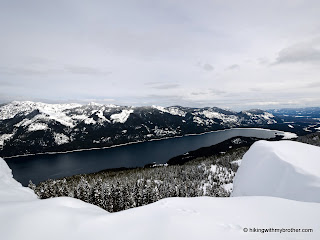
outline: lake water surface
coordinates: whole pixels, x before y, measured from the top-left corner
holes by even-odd
[[[193,135],[153,141],[131,144],[110,148],[81,151],[65,153],[49,154],[44,154],[19,157],[8,159],[6,161],[13,172],[14,178],[26,186],[31,179],[36,184],[49,178],[54,179],[69,176],[76,174],[96,172],[100,170],[123,167],[141,167],[150,163],[165,163],[171,158],[199,148],[213,145],[237,136],[264,138],[265,139],[272,138],[284,132],[262,129],[230,129],[228,130],[212,132],[199,135]]]

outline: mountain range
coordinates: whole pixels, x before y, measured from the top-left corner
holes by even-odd
[[[283,122],[280,118],[269,112],[256,109],[247,111],[236,112],[215,107],[195,108],[176,106],[168,107],[152,106],[142,107],[107,105],[92,103],[86,105],[76,104],[51,104],[27,101],[15,101],[0,106],[0,156],[5,157],[46,152],[68,151],[79,149],[98,148],[142,141],[201,133],[235,127],[257,127],[274,125]]]

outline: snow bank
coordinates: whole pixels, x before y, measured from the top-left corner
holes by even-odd
[[[110,214],[99,208],[82,202],[78,200],[63,197],[59,198],[21,203],[13,203],[0,206],[0,223],[1,239],[12,240],[43,240],[72,239],[81,240],[96,239],[151,240],[203,239],[246,240],[269,239],[319,239],[320,235],[319,226],[320,204],[301,202],[269,197],[216,198],[205,197],[199,198],[175,198],[165,199],[146,206]],[[243,228],[257,228],[300,229],[304,228],[313,229],[313,233],[264,233],[244,232]]]
[[[232,196],[271,196],[285,198],[295,200],[313,202],[320,202],[320,147],[310,145],[292,141],[280,141],[276,142],[258,141],[252,145],[248,152],[244,156],[240,168],[236,174]]]
[[[12,172],[11,170],[6,163],[1,157],[0,159],[0,204],[3,202],[22,201],[26,201],[33,200],[37,199],[36,195],[33,192],[33,191],[28,188],[23,187],[20,183],[13,179]],[[1,216],[0,219],[2,219]],[[1,220],[0,223],[1,225]]]

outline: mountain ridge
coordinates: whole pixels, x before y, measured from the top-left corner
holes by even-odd
[[[62,104],[51,104],[27,101],[15,101],[7,104],[0,106],[0,155],[4,157],[45,152],[66,151],[87,148],[96,148],[107,147],[132,142],[136,142],[201,133],[237,127],[253,127],[276,124],[280,121],[275,115],[262,110],[252,110],[237,112],[215,107],[195,108],[176,106],[169,107],[151,106],[138,107],[97,104],[88,104],[84,105],[72,103]]]

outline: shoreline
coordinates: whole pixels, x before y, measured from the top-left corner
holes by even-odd
[[[215,130],[207,132],[196,134],[198,133],[190,134],[186,134],[181,136],[165,137],[156,139],[152,139],[143,141],[130,142],[126,143],[103,147],[100,147],[88,148],[71,150],[58,152],[47,152],[30,154],[26,154],[18,155],[7,157],[1,157],[5,160],[9,160],[14,158],[42,155],[65,154],[66,153],[78,152],[96,150],[108,149],[112,148],[141,143],[148,142],[165,140],[170,139],[186,137],[191,136],[199,136],[216,132],[218,132],[236,130],[251,130],[268,131],[272,132],[281,133],[284,138],[282,139],[290,139],[298,137],[295,133],[269,129],[263,128],[226,128],[228,129]],[[285,138],[286,133],[292,134],[292,138]]]

